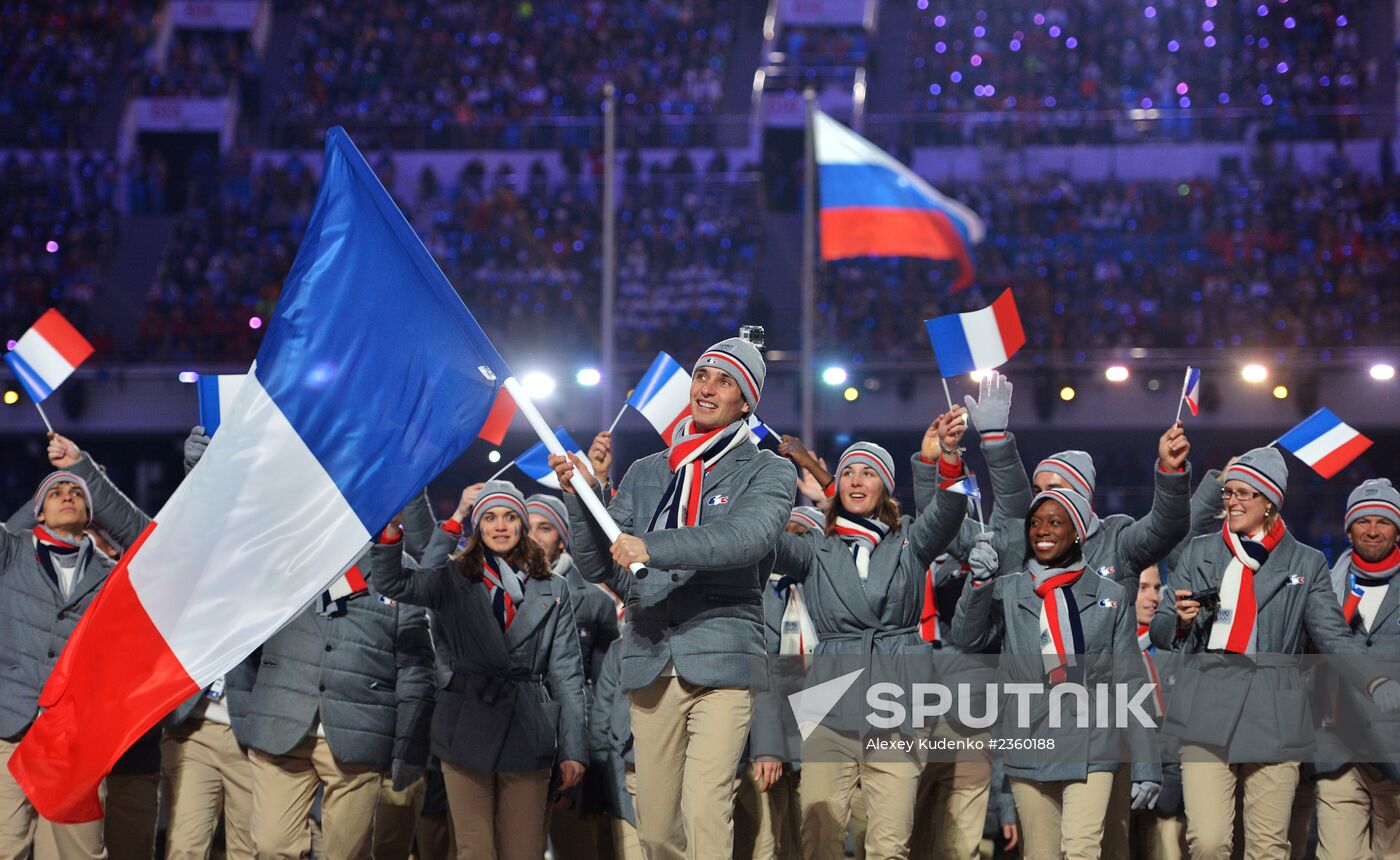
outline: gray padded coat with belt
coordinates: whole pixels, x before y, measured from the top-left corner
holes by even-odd
[[[371,578],[377,588],[399,600],[430,608],[436,620],[438,657],[449,665],[449,673],[440,689],[431,732],[433,754],[446,763],[481,773],[517,772],[547,769],[557,760],[588,761],[584,677],[569,585],[562,576],[525,580],[522,600],[508,629],[503,632],[493,613],[485,586],[469,581],[451,562],[439,567],[405,571],[403,555],[395,543],[372,548]]]
[[[774,547],[788,520],[796,488],[796,472],[791,463],[746,441],[720,460],[703,478],[702,497],[705,501],[699,526],[647,531],[672,475],[664,451],[642,458],[628,469],[608,509],[623,532],[644,538],[650,559],[646,578],[637,579],[611,562],[610,543],[575,495],[566,494],[575,561],[586,580],[608,584],[616,594],[627,593],[627,622],[622,635],[622,687],[629,691],[649,686],[671,661],[681,679],[703,687],[750,687],[755,666],[763,667],[762,589],[773,567]]]

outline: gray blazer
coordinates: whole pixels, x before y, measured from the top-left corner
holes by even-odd
[[[605,775],[605,805],[610,816],[627,820],[635,826],[636,818],[633,803],[625,784],[626,764],[636,765],[631,726],[629,699],[621,689],[621,648],[612,648],[604,656],[594,690],[589,723],[590,766]]]
[[[1084,555],[1090,571],[1124,585],[1128,595],[1136,595],[1138,579],[1142,570],[1167,558],[1172,549],[1186,536],[1190,528],[1190,464],[1182,473],[1167,473],[1154,466],[1154,502],[1147,516],[1136,520],[1124,514],[1113,514],[1099,519],[1099,526],[1084,542]]]
[[[371,550],[371,575],[376,587],[396,599],[433,609],[437,622],[439,655],[449,664],[451,673],[440,691],[432,723],[432,753],[442,761],[482,773],[519,772],[550,768],[557,759],[587,763],[586,710],[583,670],[569,584],[560,576],[525,581],[523,600],[509,629],[503,632],[492,611],[485,587],[462,576],[452,564],[408,572],[397,544],[378,545]]]
[[[1222,530],[1223,499],[1220,494],[1223,487],[1220,470],[1208,470],[1192,495],[1190,503],[1190,529],[1186,537],[1178,542],[1166,559],[1168,570],[1161,580],[1166,583],[1171,571],[1176,569],[1187,546],[1193,538]]]
[[[1309,696],[1295,660],[1269,660],[1271,655],[1301,655],[1308,640],[1322,653],[1366,654],[1366,647],[1345,624],[1323,555],[1287,533],[1255,574],[1257,656],[1253,660],[1232,655],[1201,656],[1175,670],[1176,685],[1168,702],[1166,728],[1184,742],[1221,748],[1230,761],[1296,760],[1306,756],[1313,743],[1313,715]],[[1219,586],[1232,555],[1221,535],[1209,534],[1191,540],[1149,626],[1153,645],[1183,654],[1205,655],[1214,614],[1203,610],[1182,636],[1178,637],[1174,589],[1200,590]],[[1351,680],[1363,688],[1371,679],[1356,665]]]
[[[566,554],[560,558],[566,562],[562,574],[569,585],[578,632],[582,664],[587,682],[594,683],[601,668],[602,660],[619,635],[616,605],[598,586],[583,579],[571,557]]]
[[[800,736],[796,730],[795,719],[786,703],[786,694],[801,688],[801,676],[805,662],[796,655],[780,656],[782,620],[788,601],[775,588],[779,575],[775,572],[764,589],[763,604],[765,647],[769,656],[770,688],[755,695],[746,759],[769,756],[794,765],[800,761]],[[801,585],[795,584],[790,587],[801,589]]]
[[[970,652],[982,651],[1001,640],[1003,680],[1037,683],[1047,682],[1040,661],[1041,650],[1039,621],[1043,600],[1035,592],[1031,574],[1023,572],[995,578],[990,584],[965,588],[956,608],[951,635],[958,647]],[[1086,654],[1113,658],[1111,667],[1101,660],[1089,665],[1089,671],[1102,677],[1085,678],[1083,684],[1148,681],[1136,636],[1135,603],[1123,584],[1086,572],[1070,587],[1079,610]],[[1116,771],[1122,756],[1121,744],[1126,740],[1132,755],[1132,779],[1161,781],[1161,765],[1149,732],[1136,727],[1123,735],[1104,730],[1081,731],[1069,736],[1086,741],[1070,750],[1057,747],[1053,762],[1045,762],[1015,751],[1005,752],[1005,769],[1008,776],[1043,782],[1084,780],[1092,772]],[[1031,718],[1033,724],[1028,733],[1010,727],[1010,721],[1002,722],[1007,736],[1038,736],[1048,715],[1047,697],[1032,699]],[[1003,699],[1001,714],[1012,713],[1010,696]]]
[[[704,478],[702,491],[706,501],[700,526],[646,532],[671,476],[664,451],[642,458],[628,469],[608,509],[623,532],[644,538],[650,558],[647,577],[638,580],[612,563],[608,540],[574,494],[564,495],[570,516],[574,558],[584,579],[608,584],[616,594],[627,593],[627,620],[622,637],[622,687],[629,691],[650,685],[670,662],[683,680],[704,687],[750,687],[752,672],[764,657],[761,591],[773,566],[774,547],[788,520],[797,485],[793,464],[746,441],[718,462]]]
[[[12,531],[8,525],[0,529],[0,738],[13,739],[24,733],[37,715],[39,695],[70,635],[116,565],[96,549],[86,536],[79,543],[78,562],[70,594],[64,598],[57,582],[48,575],[37,556],[32,527]],[[70,470],[86,481],[92,495],[93,519],[109,529],[119,541],[130,545],[150,521],[108,479],[86,453]]]

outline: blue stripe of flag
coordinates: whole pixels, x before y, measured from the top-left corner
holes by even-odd
[[[639,410],[647,404],[674,375],[678,371],[683,371],[678,362],[668,354],[660,351],[627,400],[628,404]]]
[[[1322,407],[1306,419],[1278,438],[1279,444],[1291,451],[1296,451],[1342,423],[1341,419],[1326,407]]]
[[[5,354],[4,358],[14,374],[31,399],[36,403],[40,403],[52,394],[52,390],[18,353],[12,351]]]
[[[200,375],[196,381],[199,416],[200,423],[205,429],[205,435],[212,436],[218,428],[221,422],[221,413],[219,393],[219,377],[215,375]]]
[[[907,179],[888,167],[875,164],[838,163],[819,166],[821,208],[891,208],[941,212],[947,215],[964,243],[970,245],[971,241],[965,224],[942,204],[931,198]]]
[[[926,326],[931,343],[935,353],[940,375],[945,378],[971,372],[977,369],[971,353],[969,343],[959,315],[951,314],[926,321]]]
[[[548,463],[549,452],[542,440],[528,449],[515,460],[515,465],[522,472],[537,481],[554,472]],[[583,450],[573,439],[566,429],[562,425],[553,429],[555,434],[566,451],[573,453]]]

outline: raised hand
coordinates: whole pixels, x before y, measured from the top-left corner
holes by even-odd
[[[1009,425],[1009,416],[1013,386],[1007,377],[994,370],[989,370],[979,382],[979,394],[976,400],[970,395],[964,397],[971,422],[980,434],[984,434],[1005,431]]]
[[[48,443],[47,454],[50,464],[56,469],[69,469],[81,459],[81,451],[75,443],[65,437],[51,431],[48,435]]]

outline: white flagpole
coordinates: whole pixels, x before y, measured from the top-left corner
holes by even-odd
[[[487,481],[494,481],[516,463],[516,459],[512,459],[503,466],[495,473],[488,478]]]
[[[55,432],[53,427],[42,407],[38,401],[34,401],[34,404],[46,427],[49,434],[54,434]]]
[[[516,402],[517,406],[551,454],[562,456],[568,455],[552,429],[539,412],[520,383],[513,377],[508,377],[501,383]],[[620,529],[583,475],[576,468],[569,482],[578,496],[611,541],[616,541],[622,534]],[[639,578],[645,578],[646,568],[642,563],[633,563],[630,567],[632,573]]]
[[[625,401],[622,407],[617,414],[609,426],[607,432],[611,434],[625,413],[628,405]]]

